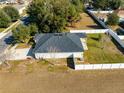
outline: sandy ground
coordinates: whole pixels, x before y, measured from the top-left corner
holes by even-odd
[[[46,70],[39,70],[31,73],[29,73],[15,72],[9,73],[11,72],[0,72],[0,93],[124,93],[124,70],[112,70],[94,71],[74,71],[70,70],[64,71],[56,71],[50,72]]]

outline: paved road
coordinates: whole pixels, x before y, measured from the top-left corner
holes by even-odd
[[[0,40],[0,53],[2,53],[8,48],[6,47],[10,47],[9,46],[12,42],[13,38],[12,37],[12,32],[10,31],[9,33],[2,38]],[[27,25],[29,22],[28,23],[29,19],[29,18],[24,16],[21,20],[21,22],[19,23]]]
[[[10,47],[9,46],[12,42],[12,32],[9,32],[8,34],[1,39],[0,40],[0,53],[2,53],[8,48],[6,47]]]

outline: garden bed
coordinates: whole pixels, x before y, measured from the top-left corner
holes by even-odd
[[[103,34],[94,34],[92,35],[88,35],[87,43],[88,45],[88,51],[87,51],[84,53],[85,61],[91,64],[95,64],[110,63],[124,63],[124,56],[122,52],[120,52],[120,51],[116,46],[107,35]]]

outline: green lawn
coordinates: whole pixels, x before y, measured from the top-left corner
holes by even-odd
[[[91,34],[93,35],[88,35],[87,43],[88,45],[88,51],[87,51],[84,53],[85,57],[85,61],[92,64],[96,64],[107,63],[124,63],[124,55],[119,51],[115,45],[107,35],[101,34],[102,35],[98,34],[93,34],[95,35]]]
[[[6,29],[4,28],[0,28],[0,32],[4,31]]]

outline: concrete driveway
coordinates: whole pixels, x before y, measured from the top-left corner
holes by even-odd
[[[10,47],[9,46],[12,42],[13,38],[12,37],[12,32],[10,32],[2,38],[0,40],[0,53],[2,53],[8,48],[6,47]]]

